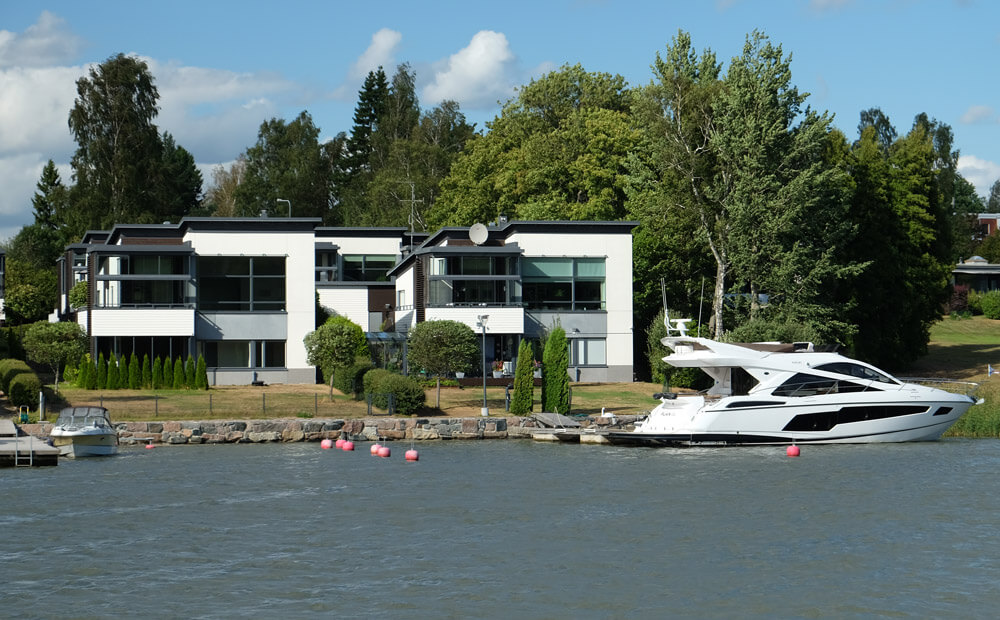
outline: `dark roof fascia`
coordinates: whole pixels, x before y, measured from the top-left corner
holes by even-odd
[[[322,220],[318,218],[281,218],[275,217],[237,218],[191,217],[182,219],[178,226],[185,232],[189,230],[238,233],[253,232],[300,232],[316,230],[317,226]]]
[[[81,244],[89,244],[102,242],[106,241],[111,231],[103,230],[87,230],[81,238]]]
[[[408,264],[421,255],[442,255],[465,256],[490,255],[522,255],[523,251],[516,242],[500,246],[473,245],[453,246],[423,245],[405,256],[386,273],[395,276]]]
[[[140,236],[148,238],[157,238],[180,237],[177,224],[125,224],[121,225],[116,225],[110,232],[104,243],[108,245],[116,245],[123,236]]]
[[[329,242],[315,242],[315,249],[320,250],[338,250],[340,246],[337,244]]]
[[[360,237],[389,238],[397,238],[402,240],[407,233],[406,227],[317,227],[315,231],[317,238],[340,237]]]
[[[136,244],[118,245],[96,244],[87,246],[88,253],[121,255],[142,254],[193,254],[194,250],[190,242],[186,242],[176,245],[160,245],[156,244],[142,245]]]

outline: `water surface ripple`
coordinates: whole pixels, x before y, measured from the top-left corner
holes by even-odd
[[[803,447],[801,458],[787,458],[783,448],[655,449],[538,444],[527,441],[439,442],[418,444],[420,462],[404,463],[405,443],[392,443],[392,459],[371,458],[364,443],[357,452],[322,451],[316,443],[126,448],[116,457],[62,462],[56,468],[0,470],[0,616],[15,618],[103,618],[123,616],[206,618],[311,617],[518,618],[805,617],[994,617],[1000,602],[999,492],[1000,441],[951,440],[934,443]]]

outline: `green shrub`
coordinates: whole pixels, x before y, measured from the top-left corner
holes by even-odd
[[[186,388],[186,379],[183,360],[179,355],[174,362],[172,377],[172,388],[177,390]]]
[[[411,378],[396,374],[380,369],[374,369],[367,372],[363,379],[364,391],[366,395],[371,394],[373,406],[383,409],[388,408],[388,394],[393,394],[395,402],[395,415],[408,415],[415,412],[424,407],[425,403],[425,393],[419,382]]]
[[[9,400],[13,406],[26,406],[37,407],[38,403],[38,396],[42,386],[41,381],[35,373],[29,371],[14,376],[10,383],[10,389],[8,393]]]
[[[363,376],[374,368],[370,362],[358,360],[352,365],[337,369],[334,375],[334,380],[333,387],[337,389],[346,395],[350,394],[354,394],[356,399],[360,399],[363,391]]]
[[[207,373],[207,365],[203,355],[199,355],[196,367],[196,380],[195,387],[199,390],[208,390],[209,388]]]
[[[984,315],[990,319],[1000,319],[1000,290],[993,290],[986,293],[981,296],[980,304]]]
[[[967,309],[975,315],[979,315],[983,313],[981,301],[983,293],[973,289],[969,289],[967,296]]]
[[[19,374],[32,372],[27,363],[18,359],[9,358],[0,360],[0,390],[7,394],[10,394],[10,385],[13,379]]]

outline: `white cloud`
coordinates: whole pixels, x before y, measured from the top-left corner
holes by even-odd
[[[991,187],[996,180],[1000,179],[1000,164],[990,161],[981,159],[972,155],[961,154],[959,160],[957,167],[962,176],[975,186],[978,195],[988,198]]]
[[[402,38],[402,33],[386,28],[382,28],[373,35],[370,45],[351,67],[349,77],[353,80],[359,80],[365,77],[371,71],[375,70],[380,66],[386,68],[387,73],[392,73],[392,66],[395,51]]]
[[[83,40],[68,29],[65,20],[48,11],[42,11],[37,23],[29,27],[21,34],[0,29],[0,67],[44,67],[56,64],[75,61],[84,44]]]
[[[450,57],[444,67],[435,73],[432,82],[423,89],[423,99],[436,103],[445,100],[455,100],[465,108],[477,109],[494,107],[497,101],[506,99],[514,92],[512,75],[516,59],[504,34],[485,30],[475,34],[467,46]]]
[[[992,107],[983,105],[974,105],[969,107],[966,111],[960,118],[960,122],[964,124],[974,124],[991,123],[997,121],[997,116]]]

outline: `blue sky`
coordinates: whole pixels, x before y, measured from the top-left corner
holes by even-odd
[[[690,33],[696,49],[711,48],[724,64],[739,54],[748,33],[759,28],[792,57],[792,80],[814,109],[835,113],[835,125],[853,139],[861,110],[879,106],[903,135],[919,112],[953,127],[962,172],[984,196],[1000,174],[1000,85],[996,68],[1000,54],[1000,4],[984,0],[814,0],[622,1],[582,0],[478,2],[424,2],[385,0],[379,3],[225,0],[160,2],[55,0],[6,2],[0,7],[0,238],[7,238],[32,221],[31,201],[42,167],[52,158],[67,182],[71,178],[68,163],[75,147],[65,122],[75,96],[75,82],[92,66],[118,53],[135,54],[147,61],[159,87],[161,111],[156,123],[194,155],[209,185],[212,166],[229,163],[254,142],[261,122],[274,117],[290,119],[307,109],[325,139],[349,130],[357,93],[366,72],[382,64],[390,75],[401,61],[415,68],[421,106],[428,110],[445,98],[457,100],[468,119],[482,129],[517,86],[567,63],[579,63],[587,70],[621,74],[633,86],[650,82],[650,65],[680,28]]]

